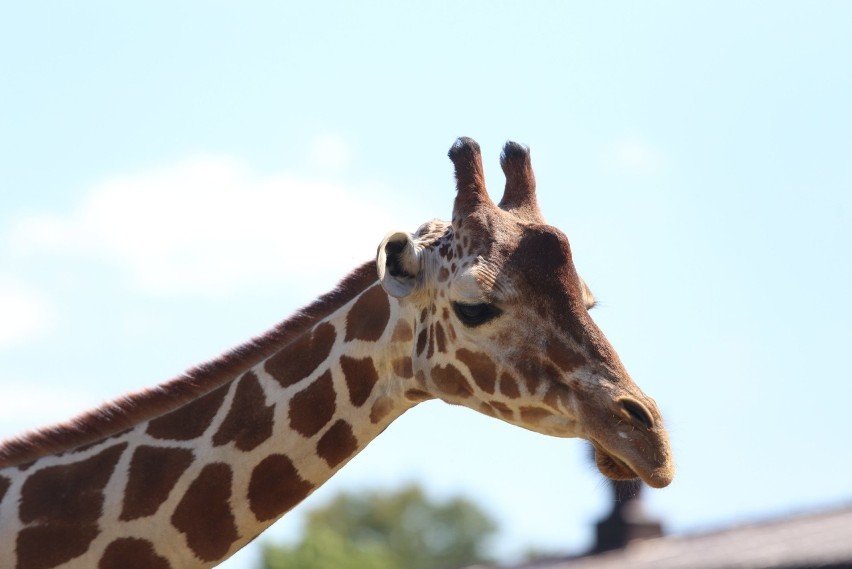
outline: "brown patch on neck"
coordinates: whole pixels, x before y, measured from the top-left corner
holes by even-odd
[[[142,445],[136,448],[131,459],[120,519],[126,521],[153,515],[166,500],[180,477],[193,462],[193,453],[190,449],[174,448],[162,448]]]
[[[146,433],[155,438],[162,440],[187,441],[197,438],[204,434],[220,408],[228,391],[227,385],[223,385],[209,393],[169,413],[151,421],[148,425]]]
[[[120,457],[127,447],[125,442],[108,448],[93,456],[75,463],[47,467],[35,473],[27,479],[22,487],[19,514],[21,522],[28,525],[18,535],[16,545],[19,567],[47,568],[56,566],[83,555],[100,532],[98,521],[101,516],[104,499],[104,490]]]
[[[264,442],[272,436],[274,419],[274,405],[266,405],[265,394],[255,373],[249,370],[238,382],[233,400],[226,416],[212,440],[213,446],[221,446],[233,441],[237,449],[247,452],[252,450]]]
[[[380,339],[389,321],[390,315],[390,307],[387,294],[382,287],[377,284],[361,295],[352,307],[346,319],[346,327],[345,340],[359,339],[366,341],[376,341]]]
[[[204,467],[197,477],[190,485],[174,512],[171,519],[173,526],[185,535],[188,545],[198,558],[204,561],[211,562],[220,560],[227,554],[231,546],[239,537],[230,505],[232,478],[231,467],[223,463],[212,463]]]
[[[371,261],[362,265],[347,277],[331,292],[324,295],[265,334],[208,363],[193,368],[178,378],[153,389],[124,397],[95,410],[84,414],[68,422],[8,441],[0,445],[0,468],[27,463],[46,455],[55,454],[95,442],[172,411],[238,377],[260,362],[267,359],[359,295],[378,280],[375,263]]]
[[[108,448],[89,458],[69,464],[46,467],[31,475],[24,483],[21,491],[20,520],[26,524],[75,524],[96,523],[100,516],[104,497],[102,492],[111,477],[116,464],[127,446],[127,443],[121,443]],[[67,488],[73,488],[74,492],[69,494]]]
[[[317,445],[317,454],[324,459],[331,468],[335,468],[347,459],[355,454],[357,450],[357,441],[352,431],[351,425],[340,418],[320,439]]]
[[[119,538],[110,543],[105,550],[98,564],[98,569],[173,569],[168,560],[157,554],[152,543],[146,540],[135,538]]]
[[[371,358],[356,359],[343,355],[340,359],[340,363],[345,379],[349,393],[350,402],[356,407],[361,407],[368,399],[374,387],[378,380],[378,373]]]
[[[16,541],[17,567],[26,568],[47,569],[55,567],[82,555],[87,551],[89,546],[100,533],[98,526],[94,524],[84,525],[52,526],[35,526],[24,528],[18,535]],[[44,545],[50,543],[50,548]]]
[[[277,518],[291,509],[309,495],[314,486],[301,477],[290,458],[281,454],[273,454],[262,460],[253,470],[248,490],[249,505],[256,518],[260,521],[267,521]]]
[[[311,331],[307,332],[274,355],[264,363],[264,369],[285,388],[298,383],[315,371],[327,359],[330,354],[337,336],[334,326],[327,322],[322,322]]]
[[[309,386],[295,395],[291,400],[289,406],[289,424],[292,429],[307,438],[317,434],[332,418],[336,408],[336,394],[334,390],[332,373],[328,370]]]

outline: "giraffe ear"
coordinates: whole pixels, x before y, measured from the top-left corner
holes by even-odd
[[[420,264],[418,252],[410,234],[403,232],[392,232],[383,239],[378,248],[377,257],[377,272],[382,286],[389,295],[399,298],[409,295],[415,288],[417,284]]]
[[[597,300],[591,290],[586,283],[581,277],[580,282],[583,302],[586,309],[589,310],[593,308],[597,304]]]

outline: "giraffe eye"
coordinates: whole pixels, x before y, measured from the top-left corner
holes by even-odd
[[[499,308],[492,304],[484,303],[468,304],[453,302],[453,308],[455,313],[460,320],[468,327],[475,327],[483,324],[499,316],[503,312]]]

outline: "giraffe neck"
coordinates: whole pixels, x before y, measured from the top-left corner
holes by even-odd
[[[213,387],[171,410],[126,426],[126,417],[113,429],[99,425],[109,436],[0,470],[0,566],[24,569],[59,567],[114,567],[143,566],[157,569],[212,566],[234,553],[327,480],[413,403],[404,394],[410,380],[414,314],[406,314],[397,301],[387,296],[375,279],[359,279],[357,290],[348,290],[339,306],[311,322],[276,350],[266,348],[252,358],[243,353],[244,362],[227,380],[217,379]]]

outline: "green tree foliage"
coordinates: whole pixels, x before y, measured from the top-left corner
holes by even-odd
[[[412,486],[392,494],[368,493],[358,494],[342,493],[329,504],[309,513],[303,539],[293,546],[265,546],[262,569],[448,569],[489,561],[483,550],[487,540],[496,530],[496,524],[472,502],[459,498],[443,503],[431,502],[418,487]]]

